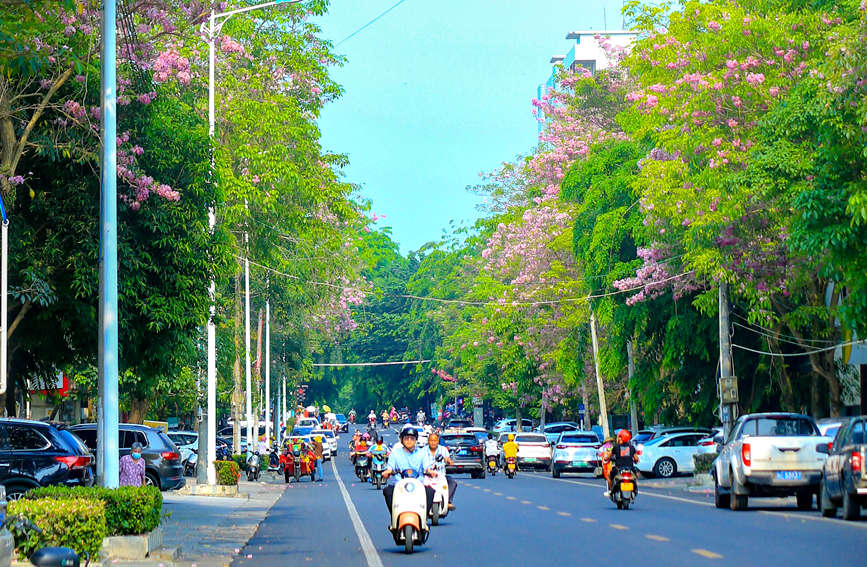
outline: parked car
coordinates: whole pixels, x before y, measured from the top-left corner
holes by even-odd
[[[652,439],[637,447],[640,453],[639,462],[635,465],[639,471],[647,475],[653,475],[664,478],[669,478],[679,473],[692,473],[694,469],[693,455],[700,453],[699,441],[706,436],[702,433],[676,433]]]
[[[342,413],[340,414],[336,414],[336,419],[337,425],[336,429],[340,432],[348,432],[349,423],[347,417]]]
[[[717,453],[717,447],[724,442],[723,432],[723,428],[715,428],[713,433],[703,437],[699,441],[699,454],[705,453],[709,454],[713,454]]]
[[[544,434],[538,433],[516,433],[515,440],[518,445],[518,451],[517,458],[519,468],[541,468],[546,470],[550,469],[552,462],[552,448]]]
[[[543,427],[537,428],[537,431],[544,434],[548,440],[549,444],[553,444],[557,442],[561,434],[568,431],[579,431],[580,428],[576,422],[556,422],[547,424]]]
[[[867,416],[853,417],[841,425],[830,447],[819,447],[820,452],[827,452],[829,456],[823,464],[820,494],[820,508],[824,517],[836,517],[837,507],[842,507],[843,518],[847,520],[856,520],[860,518],[860,509],[867,506],[867,462]]]
[[[710,428],[687,426],[674,426],[672,427],[666,427],[656,428],[652,430],[653,432],[650,438],[650,440],[670,435],[681,433],[700,433],[706,436],[713,434],[714,430]]]
[[[817,420],[817,425],[821,434],[832,439],[834,439],[838,431],[843,424],[848,422],[848,418],[843,418],[838,417],[834,418],[826,418]]]
[[[161,430],[137,424],[119,424],[119,454],[123,456],[130,453],[132,444],[137,441],[143,445],[142,456],[145,460],[146,470],[146,483],[157,487],[162,491],[178,489],[184,486],[186,481],[183,472],[183,467],[179,451],[166,433]],[[95,423],[87,423],[73,426],[69,429],[83,441],[87,448],[95,455],[96,449],[96,440],[97,428]]]
[[[499,433],[512,431],[512,432],[516,431],[517,419],[504,419],[497,422],[494,426],[493,431]],[[533,427],[533,423],[530,419],[522,418],[521,422],[522,430],[527,431],[532,431]]]
[[[92,467],[92,456],[89,451],[77,437],[68,431],[48,423],[21,419],[4,418],[0,420],[0,482],[6,489],[7,499],[12,500],[18,499],[30,488],[53,485],[76,486],[91,486],[94,481]]]
[[[484,445],[471,433],[443,433],[440,438],[441,443],[448,447],[454,465],[447,466],[446,472],[452,474],[470,473],[473,478],[485,478]]]
[[[654,436],[655,430],[651,429],[642,429],[632,438],[632,442],[636,447],[648,441]]]
[[[796,496],[799,510],[812,508],[813,496],[819,489],[824,455],[817,450],[819,445],[827,446],[831,439],[821,436],[818,428],[812,417],[794,413],[760,413],[741,416],[732,429],[713,464],[712,471],[715,487],[715,504],[717,508],[729,507],[733,510],[746,510],[750,496]]]
[[[329,460],[337,454],[337,438],[332,430],[322,429],[315,429],[310,433],[311,437],[321,436],[323,443],[323,460]]]
[[[198,449],[198,432],[182,431],[170,431],[166,434],[172,441],[180,452],[182,463],[187,461],[192,453]]]
[[[598,452],[601,446],[595,433],[591,431],[575,431],[569,430],[561,433],[554,446],[552,457],[553,461],[552,468],[552,474],[553,478],[560,478],[561,473],[574,472],[596,472],[597,468],[601,467],[601,459]]]

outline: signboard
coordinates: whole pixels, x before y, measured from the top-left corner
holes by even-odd
[[[161,429],[165,432],[168,432],[168,422],[164,421],[144,420],[143,425],[153,428],[157,429]]]

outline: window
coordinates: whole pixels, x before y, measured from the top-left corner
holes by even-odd
[[[94,451],[96,450],[96,439],[97,435],[95,429],[75,429],[74,434],[85,444],[89,450]]]
[[[49,448],[50,444],[44,436],[34,428],[15,424],[6,424],[6,433],[5,450],[14,451],[34,451],[43,450]]]
[[[865,421],[857,421],[852,428],[851,433],[852,444],[859,445],[867,443],[867,432],[865,432]]]

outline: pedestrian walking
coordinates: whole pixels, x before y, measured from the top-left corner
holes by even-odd
[[[313,452],[315,456],[316,468],[316,482],[323,482],[323,469],[322,465],[323,457],[323,452],[322,437],[318,436],[313,439]]]
[[[130,454],[121,457],[119,461],[119,486],[142,486],[146,483],[145,470],[145,462],[142,456],[142,445],[138,442],[134,442],[131,448]]]

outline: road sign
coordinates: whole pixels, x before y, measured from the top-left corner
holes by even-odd
[[[583,403],[579,403],[578,408],[579,413],[583,413],[585,410],[585,404]]]

